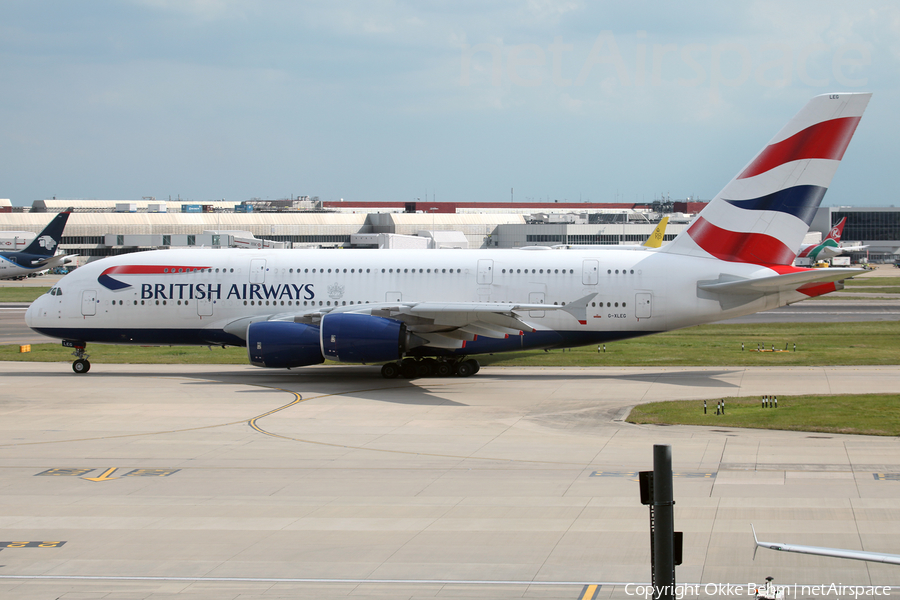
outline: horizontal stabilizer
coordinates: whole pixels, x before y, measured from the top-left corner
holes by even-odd
[[[745,295],[752,294],[767,294],[794,290],[810,283],[824,283],[833,282],[849,278],[867,272],[863,269],[841,268],[829,268],[827,269],[811,269],[779,275],[759,278],[728,281],[717,281],[701,282],[697,284],[701,290],[721,294]]]

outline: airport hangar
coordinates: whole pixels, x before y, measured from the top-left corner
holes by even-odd
[[[635,245],[644,242],[664,215],[670,217],[664,241],[671,241],[706,203],[691,200],[645,203],[553,203],[352,202],[320,202],[303,197],[295,200],[196,203],[183,201],[157,202],[152,198],[139,201],[38,199],[29,209],[9,206],[9,201],[0,200],[0,238],[6,243],[42,230],[49,215],[73,207],[60,250],[77,255],[81,264],[101,257],[149,249],[184,247],[265,247],[452,248],[514,248],[532,246],[611,244]],[[843,216],[848,216],[842,241],[868,245],[868,251],[852,255],[855,263],[865,256],[870,262],[894,262],[900,252],[900,208],[871,207],[820,207],[804,243],[818,243]]]

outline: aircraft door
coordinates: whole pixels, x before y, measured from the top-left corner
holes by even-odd
[[[198,316],[202,317],[207,316],[212,316],[213,312],[213,303],[208,296],[204,298],[196,301],[197,306],[197,310]]]
[[[252,259],[250,265],[250,283],[265,283],[266,265],[266,259]]]
[[[599,261],[594,259],[587,259],[583,261],[582,278],[583,285],[597,285],[599,281]]]
[[[82,304],[81,311],[83,316],[93,316],[96,314],[97,294],[96,290],[84,290],[82,296]]]
[[[480,259],[477,264],[477,284],[481,285],[486,284],[492,284],[492,272],[493,260],[489,259]]]
[[[645,318],[650,318],[652,313],[651,307],[652,303],[652,294],[648,293],[637,293],[635,297],[635,315],[638,319]]]
[[[545,296],[544,292],[530,292],[529,295],[529,304],[544,304],[545,300]],[[529,316],[535,318],[539,318],[544,317],[546,311],[529,311]]]

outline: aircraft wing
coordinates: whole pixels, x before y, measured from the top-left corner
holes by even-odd
[[[841,268],[830,268],[826,269],[812,269],[772,276],[749,279],[740,279],[728,281],[717,281],[699,282],[698,287],[703,290],[715,293],[743,295],[750,294],[763,294],[795,290],[806,285],[817,283],[828,283],[842,280],[867,272],[863,269]]]
[[[586,324],[587,305],[598,294],[590,294],[564,305],[475,302],[397,302],[336,307],[299,313],[282,313],[266,316],[248,317],[237,320],[224,327],[229,332],[244,339],[249,323],[266,320],[289,320],[299,323],[318,325],[326,314],[340,312],[363,313],[392,319],[405,323],[408,330],[427,341],[428,345],[443,348],[463,348],[466,341],[473,341],[479,336],[502,339],[514,335],[521,335],[523,331],[533,331],[533,327],[521,319],[524,314],[533,311],[561,311],[567,313],[580,323]]]
[[[755,530],[751,524],[756,546],[774,550],[840,558],[900,565],[900,555],[865,551],[822,547],[765,542],[759,541],[756,535]]]

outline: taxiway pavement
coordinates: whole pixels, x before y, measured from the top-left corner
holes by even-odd
[[[639,503],[636,472],[652,468],[652,444],[671,443],[675,463],[675,529],[685,532],[684,564],[677,568],[678,583],[759,583],[772,574],[778,583],[900,585],[900,568],[760,550],[754,563],[750,522],[764,540],[900,553],[900,439],[714,427],[638,426],[621,421],[631,405],[652,400],[697,399],[742,396],[900,390],[900,367],[730,368],[486,368],[470,379],[383,380],[372,367],[323,367],[277,372],[238,366],[95,365],[88,375],[74,375],[68,363],[0,363],[0,542],[45,542],[0,549],[0,597],[35,598],[307,598],[581,598],[593,583],[602,585],[595,598],[630,598],[624,583],[649,581],[648,510]]]

